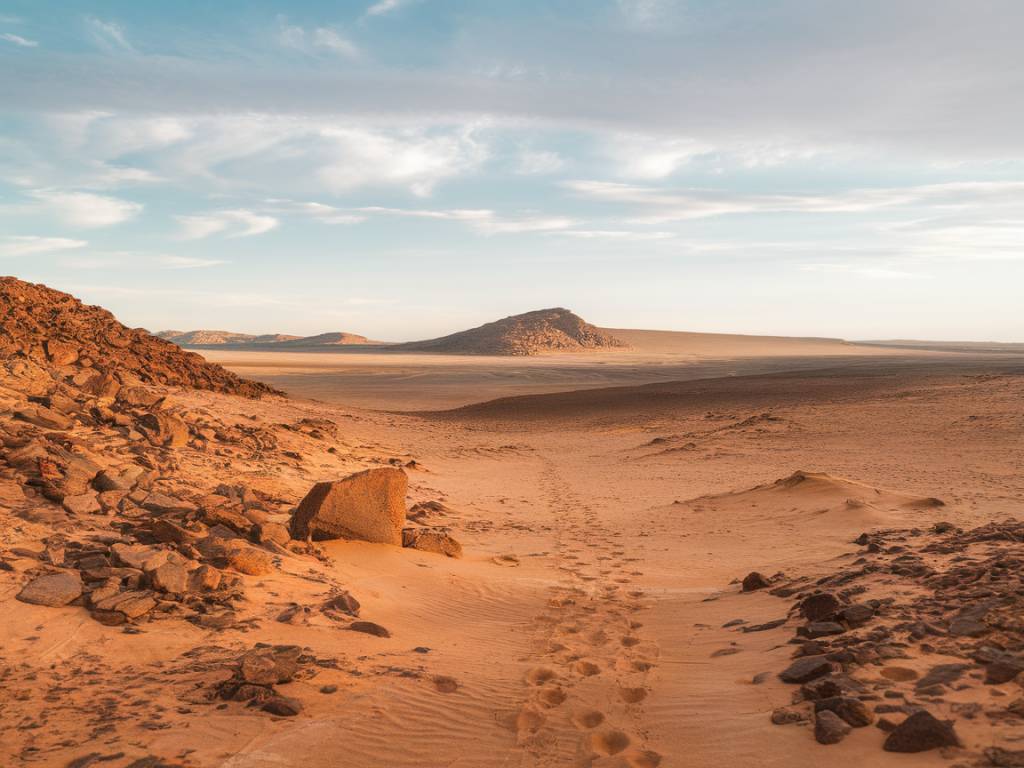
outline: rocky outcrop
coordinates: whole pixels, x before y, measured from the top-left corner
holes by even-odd
[[[242,379],[219,366],[206,362],[202,357],[156,337],[141,329],[131,329],[118,322],[111,313],[98,307],[86,305],[72,296],[41,285],[29,283],[10,277],[0,277],[0,359],[12,362],[21,361],[43,367],[55,368],[77,379],[76,385],[96,396],[113,397],[121,386],[140,383],[171,385],[257,397],[274,392],[271,387]]]
[[[340,480],[317,483],[299,504],[290,521],[291,538],[301,540],[353,539],[402,546],[402,531],[406,514],[405,499],[408,483],[406,473],[398,468],[384,467],[363,471]]]

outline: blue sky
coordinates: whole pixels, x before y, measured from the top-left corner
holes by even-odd
[[[601,325],[774,334],[1024,341],[1024,132],[1024,58],[1018,41],[1024,6],[1014,0],[967,3],[944,0],[779,0],[606,0],[504,3],[415,0],[344,2],[32,2],[0,2],[0,272],[53,285],[110,308],[126,323],[144,327],[304,333],[343,329],[391,340],[428,337],[530,309],[561,304]]]

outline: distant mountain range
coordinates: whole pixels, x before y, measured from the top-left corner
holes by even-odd
[[[558,352],[576,352],[623,348],[630,346],[606,331],[588,323],[568,309],[550,308],[507,317],[478,327],[434,339],[396,344],[374,341],[353,333],[333,332],[304,337],[282,334],[255,335],[218,330],[163,331],[154,335],[184,347],[213,347],[217,346],[250,347],[268,350],[349,346],[381,346],[389,351],[471,355],[528,356]]]
[[[306,337],[284,334],[270,334],[256,335],[217,330],[199,330],[187,331],[165,330],[154,335],[184,347],[198,347],[232,345],[242,346],[257,345],[263,347],[285,348],[298,347],[380,344],[383,342],[374,342],[361,335],[344,332],[329,332]]]

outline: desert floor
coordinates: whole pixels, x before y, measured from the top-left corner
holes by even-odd
[[[81,704],[133,690],[161,724],[145,728],[121,709],[116,744],[102,730],[89,745],[60,746],[60,736],[35,735],[44,748],[27,764],[64,766],[75,754],[121,745],[191,765],[241,768],[395,766],[833,766],[955,764],[937,751],[911,755],[882,752],[883,731],[859,727],[838,746],[819,746],[807,725],[772,726],[771,710],[789,703],[794,689],[775,677],[790,662],[792,627],[747,634],[723,625],[739,618],[752,624],[786,617],[792,603],[764,592],[740,593],[736,580],[751,571],[817,578],[854,561],[858,534],[878,528],[927,527],[942,519],[966,527],[1018,515],[1024,507],[1024,357],[882,353],[830,354],[719,359],[625,358],[458,359],[423,356],[206,353],[239,373],[286,388],[292,399],[255,404],[206,393],[180,395],[188,406],[284,421],[311,414],[339,423],[346,461],[319,455],[273,471],[254,466],[241,482],[275,482],[298,500],[312,482],[338,475],[368,455],[413,459],[411,501],[439,500],[450,510],[440,519],[465,546],[462,560],[378,545],[326,541],[327,565],[296,557],[249,589],[251,623],[218,633],[181,623],[153,622],[141,637],[112,633],[77,610],[18,605],[4,628],[4,657],[29,661],[56,695]],[[201,702],[205,670],[184,660],[198,647],[215,656],[256,642],[299,643],[326,660],[313,677],[280,687],[306,704],[304,715],[290,720]],[[390,639],[344,631],[322,619],[285,623],[273,619],[285,606],[315,604],[328,576],[358,596],[366,615],[390,629]],[[957,729],[971,756],[992,745],[1024,750],[1024,733],[985,718],[957,719]],[[1020,695],[1020,685],[984,686],[976,683],[929,708],[954,718],[953,706]],[[88,712],[71,709],[63,719],[66,739],[85,738]],[[911,652],[897,663],[922,673],[933,663]],[[54,679],[46,664],[77,668],[79,675]],[[799,471],[814,473],[805,483],[773,484]],[[100,676],[98,689],[79,690],[82,675]],[[13,748],[24,750],[24,735],[4,732]],[[898,594],[901,586],[880,584],[880,594]],[[40,685],[16,678],[11,690]]]

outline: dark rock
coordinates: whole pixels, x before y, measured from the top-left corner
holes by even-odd
[[[971,664],[957,663],[949,663],[937,665],[931,668],[927,674],[916,682],[916,687],[919,691],[922,689],[927,689],[937,685],[946,685],[959,679],[965,671],[971,667]]]
[[[951,721],[941,721],[926,711],[920,711],[911,715],[894,729],[885,740],[883,747],[887,752],[914,753],[947,746],[959,746],[960,742],[956,734]]]
[[[828,636],[842,634],[846,631],[845,627],[836,622],[828,621],[816,621],[808,623],[806,626],[799,627],[797,631],[799,635],[812,639]]]
[[[832,621],[842,606],[836,595],[826,592],[821,592],[806,597],[799,603],[799,609],[802,616],[811,622]]]
[[[288,717],[297,715],[302,711],[303,707],[300,701],[294,698],[277,695],[272,697],[262,704],[261,710],[274,715]]]
[[[815,738],[819,744],[827,745],[839,743],[850,732],[851,727],[832,711],[824,710],[815,715]]]
[[[779,707],[772,711],[771,716],[771,722],[776,725],[784,725],[805,722],[810,719],[808,714],[804,711],[788,707]]]
[[[830,673],[832,669],[831,664],[825,657],[820,655],[802,657],[796,660],[779,675],[780,679],[784,682],[798,684],[807,682]]]
[[[862,603],[846,606],[840,611],[839,618],[852,627],[858,627],[867,623],[875,614],[875,608],[870,605]]]
[[[743,592],[749,592],[765,588],[770,586],[770,581],[759,572],[750,572],[742,581],[741,588]]]
[[[355,621],[347,627],[351,630],[372,635],[379,637],[386,638],[391,636],[389,631],[384,627],[373,622],[365,621]]]
[[[862,700],[854,698],[839,696],[819,700],[815,704],[815,712],[829,711],[833,712],[852,727],[864,727],[871,724],[874,720],[874,716]]]

